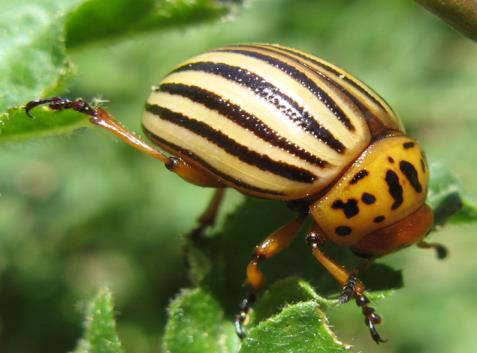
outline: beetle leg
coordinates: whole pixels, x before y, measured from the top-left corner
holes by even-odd
[[[225,192],[225,188],[217,188],[214,192],[207,206],[207,207],[197,220],[198,225],[188,234],[189,239],[193,240],[200,239],[203,235],[205,230],[210,227],[214,225],[218,215],[224,196]]]
[[[183,159],[175,156],[169,157],[152,147],[134,133],[126,128],[104,109],[100,107],[93,107],[81,98],[73,100],[67,98],[57,97],[42,99],[32,101],[26,104],[24,108],[27,115],[31,117],[30,111],[36,107],[42,105],[47,105],[50,109],[59,111],[67,109],[70,109],[90,116],[90,122],[109,131],[134,148],[146,154],[163,162],[166,168],[182,177],[184,179],[196,185],[218,187],[223,185],[217,178],[203,170],[192,165]]]
[[[354,296],[359,286],[363,286],[362,282],[358,279],[358,274],[367,269],[373,264],[375,258],[370,258],[365,261],[358,267],[352,270],[346,282],[342,288],[342,292],[338,299],[339,304],[343,304],[349,302]]]
[[[447,257],[448,253],[448,249],[443,245],[439,243],[431,243],[422,240],[416,244],[419,248],[428,249],[435,249],[438,259],[444,259]]]
[[[197,220],[197,226],[185,236],[187,241],[184,246],[184,263],[186,268],[189,269],[190,268],[189,257],[190,247],[190,243],[195,244],[202,238],[206,229],[214,225],[221,205],[224,197],[225,192],[225,188],[217,188],[214,192],[204,212],[200,216]]]
[[[297,234],[307,217],[308,213],[301,213],[298,217],[270,234],[262,243],[255,248],[252,258],[247,267],[247,276],[246,283],[252,287],[252,291],[241,303],[239,312],[235,320],[235,327],[237,335],[241,338],[245,338],[245,331],[243,326],[248,319],[249,313],[252,305],[255,301],[257,293],[262,289],[265,281],[264,275],[259,268],[260,263],[272,257],[287,248],[295,238]]]
[[[358,306],[362,309],[362,312],[365,317],[365,323],[368,327],[374,341],[379,344],[379,343],[386,342],[380,336],[376,329],[375,325],[379,324],[382,320],[380,316],[376,314],[374,308],[367,306],[370,302],[365,293],[365,289],[364,285],[357,277],[357,271],[348,272],[344,267],[339,265],[324,254],[321,249],[322,246],[327,240],[319,234],[319,228],[315,225],[307,235],[306,239],[308,244],[311,246],[313,255],[337,281],[343,288],[343,293],[339,300],[342,301],[346,301],[354,297]]]

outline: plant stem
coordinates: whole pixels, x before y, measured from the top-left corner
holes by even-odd
[[[434,14],[438,16],[453,27],[473,40],[477,41],[477,0],[414,0],[418,3]]]

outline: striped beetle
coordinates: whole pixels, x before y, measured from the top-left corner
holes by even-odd
[[[314,256],[343,287],[339,301],[343,303],[355,298],[365,317],[365,321],[375,342],[383,342],[375,327],[382,320],[369,305],[364,286],[357,276],[359,268],[349,272],[325,255],[320,248],[328,240],[350,248],[355,254],[367,258],[364,268],[376,258],[413,244],[438,250],[438,254],[446,255],[442,245],[426,243],[422,240],[433,224],[433,212],[425,203],[429,174],[425,155],[417,142],[406,136],[402,122],[382,98],[362,82],[343,70],[321,59],[296,50],[277,45],[259,44],[246,44],[226,47],[206,52],[191,59],[177,67],[155,88],[147,101],[142,121],[144,133],[153,142],[172,156],[166,155],[147,144],[125,128],[101,107],[92,107],[81,99],[72,100],[57,97],[32,101],[25,106],[27,112],[39,105],[46,104],[53,110],[73,109],[91,116],[90,121],[110,131],[135,148],[162,161],[167,168],[192,184],[218,188],[193,234],[199,234],[214,223],[226,187],[231,187],[245,194],[262,198],[283,200],[298,213],[297,217],[268,236],[255,250],[245,273],[253,292],[242,301],[235,323],[238,336],[244,337],[244,324],[256,295],[262,288],[265,279],[258,264],[280,252],[290,244],[307,217],[311,215],[314,223],[306,238]]]

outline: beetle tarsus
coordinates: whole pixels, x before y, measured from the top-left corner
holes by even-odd
[[[349,277],[342,289],[341,295],[339,296],[338,300],[339,304],[344,304],[350,301],[354,296],[356,292],[359,281],[356,272],[352,272]]]
[[[244,327],[246,323],[249,318],[250,311],[253,304],[256,300],[256,294],[251,292],[248,296],[243,299],[240,305],[240,312],[236,315],[234,325],[235,323],[235,330],[237,335],[240,339],[244,339],[246,336],[246,332]]]
[[[32,117],[31,110],[39,106],[44,105],[48,105],[49,108],[53,110],[59,111],[67,109],[71,109],[76,111],[82,113],[89,115],[93,117],[97,116],[97,110],[94,108],[84,100],[80,98],[79,99],[71,100],[67,98],[59,97],[52,97],[50,98],[34,100],[29,102],[25,105],[25,113],[30,117]]]

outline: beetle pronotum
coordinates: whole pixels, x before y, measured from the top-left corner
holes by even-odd
[[[268,236],[255,250],[246,272],[252,291],[242,302],[236,320],[236,329],[239,336],[244,337],[243,327],[256,294],[262,289],[264,278],[258,264],[280,252],[290,244],[309,214],[315,222],[306,237],[314,256],[342,286],[341,303],[354,298],[362,311],[374,341],[383,342],[375,327],[382,320],[369,305],[364,285],[357,277],[358,269],[348,271],[326,256],[320,248],[328,240],[350,248],[355,254],[367,258],[368,265],[374,259],[413,244],[442,251],[441,245],[427,243],[422,240],[433,224],[433,212],[425,203],[429,174],[425,155],[417,142],[406,136],[402,123],[385,101],[369,87],[345,71],[321,59],[299,51],[281,46],[265,44],[245,44],[221,48],[198,55],[177,67],[154,89],[146,103],[142,124],[145,135],[170,156],[151,147],[121,125],[103,108],[91,106],[81,99],[72,100],[57,97],[32,101],[25,106],[27,113],[36,106],[46,104],[53,110],[73,109],[91,116],[91,122],[110,131],[135,148],[162,161],[168,169],[195,185],[218,188],[194,233],[199,234],[214,222],[226,187],[234,188],[245,194],[262,198],[284,200],[299,213],[294,219]]]

